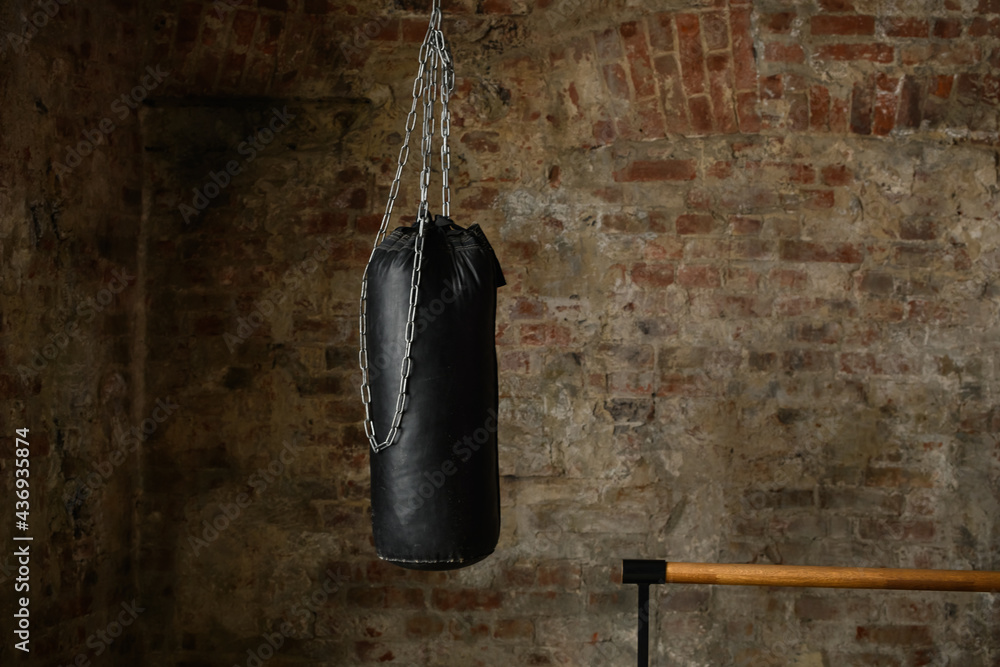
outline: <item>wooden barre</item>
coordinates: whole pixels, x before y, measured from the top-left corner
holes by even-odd
[[[805,566],[762,564],[725,564],[636,560],[624,560],[623,565],[623,583],[654,584],[658,583],[839,588],[981,592],[1000,592],[1000,571],[843,567]]]

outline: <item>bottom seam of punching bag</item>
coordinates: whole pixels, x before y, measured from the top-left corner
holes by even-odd
[[[402,558],[379,554],[379,557],[386,560],[403,563],[460,563],[472,560],[480,560],[495,552],[491,551],[485,554],[466,558],[450,559],[442,559],[438,558],[432,559],[416,559]]]

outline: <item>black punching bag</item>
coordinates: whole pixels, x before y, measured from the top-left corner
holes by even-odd
[[[410,300],[420,223],[395,229],[373,252],[366,271],[366,304],[362,312],[362,362],[367,362],[370,457],[372,525],[378,557],[410,569],[443,570],[466,566],[486,558],[496,548],[500,527],[497,427],[498,392],[495,341],[496,288],[506,284],[494,252],[478,225],[463,229],[441,215],[425,223],[415,308],[411,314]],[[408,363],[404,363],[408,327],[412,331]],[[405,396],[400,403],[401,385],[405,385]]]

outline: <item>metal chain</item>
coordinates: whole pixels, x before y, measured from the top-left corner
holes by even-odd
[[[441,101],[441,129],[442,215],[450,215],[450,190],[448,176],[450,165],[450,150],[448,145],[450,130],[449,98],[454,86],[453,61],[441,28],[440,0],[434,0],[428,29],[419,52],[419,67],[412,89],[413,98],[405,125],[405,133],[383,218],[363,277],[360,301],[359,332],[360,338],[359,363],[362,373],[361,395],[365,408],[365,432],[373,451],[377,453],[394,443],[406,405],[406,394],[412,366],[411,351],[415,327],[425,234],[425,225],[430,222],[428,196],[433,157],[434,109],[438,96]],[[404,331],[405,346],[399,374],[400,379],[394,413],[389,432],[383,442],[378,442],[371,414],[371,388],[367,341],[367,304],[368,270],[375,252],[385,238],[393,207],[398,194],[403,169],[408,160],[410,136],[416,125],[417,102],[423,99],[423,116],[421,145],[422,165],[420,175],[420,202],[417,215],[418,229],[414,250],[415,254],[411,277],[406,325]]]
[[[450,218],[450,194],[449,175],[451,163],[449,142],[450,136],[450,114],[449,105],[450,95],[454,88],[454,69],[451,55],[442,33],[438,32],[439,42],[438,52],[442,60],[442,77],[440,81],[440,92],[442,105],[440,127],[442,142],[440,157],[442,180],[442,215]]]

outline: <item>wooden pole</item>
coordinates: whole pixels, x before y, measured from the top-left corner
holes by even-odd
[[[760,564],[723,564],[680,562],[666,562],[664,576],[666,583],[767,586],[915,590],[981,592],[1000,592],[1000,571],[988,571],[806,566]]]

